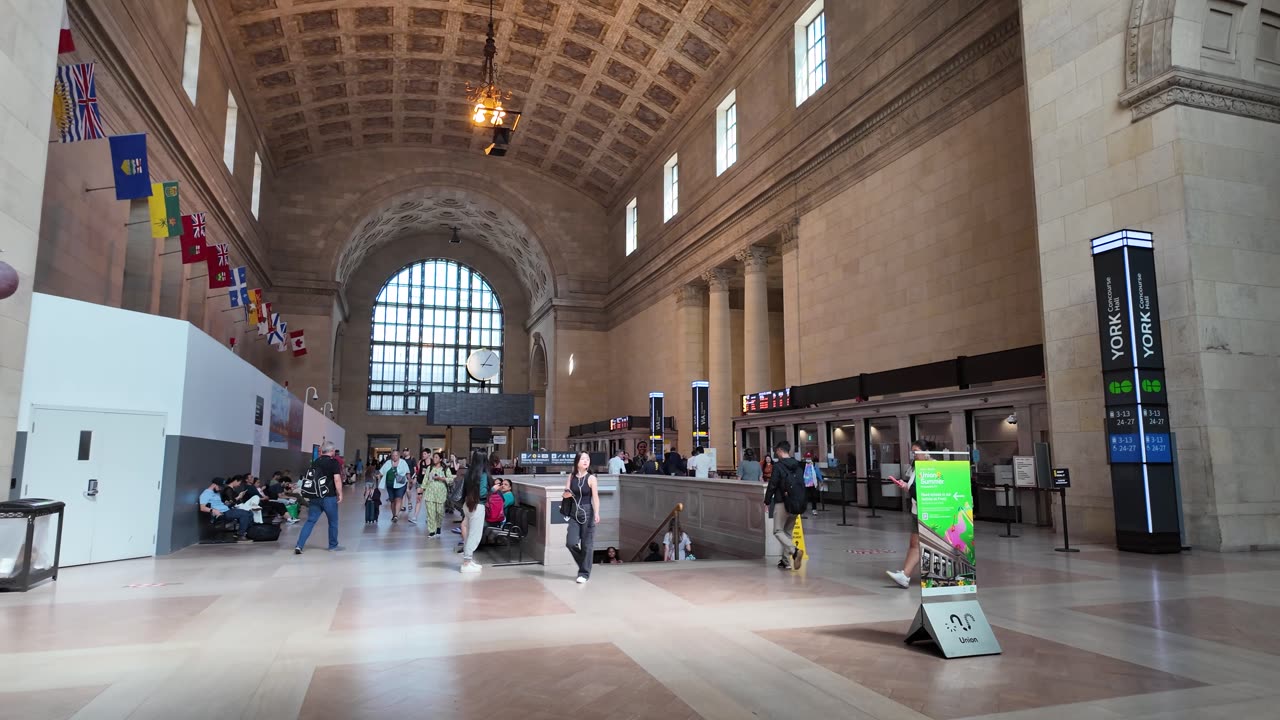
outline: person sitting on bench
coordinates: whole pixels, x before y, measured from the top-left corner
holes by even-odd
[[[199,512],[210,514],[211,519],[224,517],[238,523],[238,542],[254,542],[247,538],[248,529],[253,523],[253,514],[245,510],[230,508],[223,500],[221,494],[226,485],[226,481],[219,477],[212,480],[208,488],[201,493],[199,500]]]

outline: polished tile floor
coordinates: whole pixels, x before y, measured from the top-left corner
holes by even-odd
[[[999,656],[946,661],[928,649],[901,643],[919,596],[892,585],[882,570],[902,562],[909,520],[894,514],[875,520],[853,511],[850,527],[839,527],[837,512],[809,521],[809,560],[800,574],[783,574],[769,562],[716,561],[598,566],[589,586],[577,586],[569,570],[489,566],[478,577],[457,574],[453,538],[427,539],[421,525],[364,527],[356,501],[343,507],[343,554],[323,552],[323,537],[301,558],[290,554],[297,527],[273,544],[192,547],[170,557],[65,569],[60,580],[24,594],[0,594],[0,719],[399,718],[433,717],[442,710],[449,718],[860,719],[1142,720],[1278,718],[1280,710],[1280,553],[1146,557],[1088,545],[1076,556],[1053,552],[1057,537],[1027,526],[1016,539],[998,538],[1004,526],[978,525],[979,597],[1005,652]]]

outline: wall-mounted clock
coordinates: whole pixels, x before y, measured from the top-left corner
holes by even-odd
[[[500,356],[495,350],[482,349],[473,352],[466,361],[466,368],[468,373],[473,379],[483,382],[490,380],[500,372]]]

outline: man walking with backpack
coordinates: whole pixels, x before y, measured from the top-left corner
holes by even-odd
[[[338,511],[343,492],[342,475],[343,468],[335,458],[336,446],[331,442],[325,442],[321,449],[321,453],[301,480],[301,495],[309,499],[306,523],[302,529],[294,552],[297,556],[302,553],[309,537],[322,512],[326,516],[328,525],[328,551],[341,551],[346,548],[338,544]]]
[[[800,570],[804,552],[796,547],[792,539],[796,521],[804,514],[806,502],[806,491],[803,472],[800,463],[791,456],[791,444],[784,439],[775,446],[774,451],[778,459],[774,466],[764,501],[768,509],[770,517],[774,519],[773,534],[781,546],[782,554],[778,564],[779,569]]]

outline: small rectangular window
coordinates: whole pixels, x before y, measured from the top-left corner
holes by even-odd
[[[668,221],[678,213],[679,187],[679,168],[678,155],[674,155],[664,164],[664,222]]]
[[[192,0],[188,0],[186,16],[186,25],[182,77],[182,85],[191,102],[196,103],[202,36],[202,22]]]
[[[259,215],[261,191],[262,169],[262,163],[259,155],[255,151],[254,158],[254,167],[252,184],[251,205],[251,212],[256,219]]]
[[[224,136],[224,162],[229,172],[234,172],[237,127],[238,123],[238,107],[232,93],[228,90],[227,101],[226,122]]]
[[[737,156],[736,90],[730,92],[717,108],[717,121],[716,125],[717,137],[717,175],[721,174],[736,162]]]
[[[91,452],[92,431],[82,430],[79,436],[78,461],[89,461]]]
[[[626,235],[626,243],[625,247],[626,255],[632,254],[637,248],[638,236],[637,199],[633,197],[626,207],[625,231]]]
[[[1257,58],[1268,62],[1280,64],[1280,15],[1264,9],[1261,13],[1261,23],[1258,43]]]
[[[796,23],[794,32],[796,64],[796,106],[800,105],[825,85],[827,79],[825,17],[823,0],[817,0],[805,12]]]

